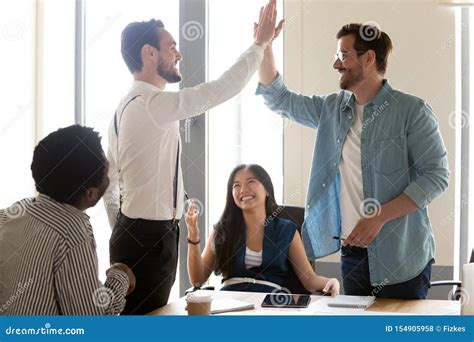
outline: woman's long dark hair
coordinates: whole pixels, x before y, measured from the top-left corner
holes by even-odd
[[[261,182],[265,189],[268,195],[265,202],[266,217],[274,216],[277,211],[278,207],[275,200],[273,184],[269,175],[261,166],[254,164],[242,164],[234,168],[229,177],[227,185],[226,205],[219,221],[215,226],[215,232],[214,236],[216,260],[215,271],[217,275],[221,274],[225,275],[229,273],[233,260],[239,246],[243,232],[245,232],[245,226],[242,211],[235,203],[232,192],[233,188],[234,178],[237,172],[244,169],[251,171],[257,180]]]

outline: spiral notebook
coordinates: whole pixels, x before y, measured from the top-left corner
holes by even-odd
[[[354,308],[367,309],[373,304],[375,300],[375,296],[353,296],[339,295],[334,298],[327,298],[327,307],[344,308]]]

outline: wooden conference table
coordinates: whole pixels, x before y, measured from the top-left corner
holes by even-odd
[[[411,315],[415,314],[422,315],[460,315],[461,306],[459,301],[442,300],[411,300],[389,299],[377,299],[374,304],[366,310],[365,314],[397,314],[401,315],[406,314]],[[267,312],[269,315],[286,313],[287,315],[301,314],[301,310],[293,309],[266,308],[262,309],[260,305],[265,297],[266,293],[224,291],[209,291],[213,296],[213,300],[222,299],[234,299],[254,304],[256,309],[244,311],[234,313],[234,314],[247,315],[257,314],[261,315]],[[152,315],[187,315],[185,297],[181,297],[180,299],[156,310],[149,313]],[[310,306],[322,298],[321,296],[312,296]],[[352,314],[349,310],[341,314]],[[319,315],[325,313],[315,313]]]

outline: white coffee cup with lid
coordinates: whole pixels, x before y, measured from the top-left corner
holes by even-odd
[[[188,315],[210,315],[211,311],[212,294],[208,292],[198,290],[187,294],[186,299],[187,305],[186,310],[188,311]]]

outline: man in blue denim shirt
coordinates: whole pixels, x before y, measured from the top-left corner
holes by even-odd
[[[275,66],[271,45],[265,50],[264,59],[259,69],[260,83],[256,93],[264,96],[266,104],[272,111],[308,127],[318,128],[306,203],[306,215],[302,233],[307,254],[310,259],[326,256],[339,250],[341,242],[333,237],[345,237],[341,249],[341,269],[345,294],[400,298],[426,298],[435,254],[435,242],[426,206],[447,188],[449,175],[446,149],[439,131],[436,117],[431,107],[424,101],[416,97],[393,89],[383,77],[392,45],[389,36],[374,26],[350,24],[342,27],[337,34],[337,51],[333,68],[340,73],[340,92],[323,96],[305,96],[288,90]],[[281,28],[281,24],[276,31],[277,36]]]

